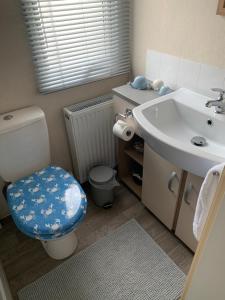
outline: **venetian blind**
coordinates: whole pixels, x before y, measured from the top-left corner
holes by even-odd
[[[35,65],[39,86],[40,92],[47,93],[59,90],[128,72],[130,63],[129,50],[129,35],[130,5],[129,0],[31,0],[21,0],[24,15],[32,51],[33,60]]]

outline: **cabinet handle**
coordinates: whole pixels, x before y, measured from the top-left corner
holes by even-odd
[[[184,200],[187,205],[191,205],[191,203],[192,202],[188,201],[188,197],[191,192],[192,192],[193,188],[193,186],[191,182],[190,181],[184,193]]]
[[[179,182],[179,179],[176,172],[174,170],[170,175],[168,182],[168,188],[171,193],[175,193],[175,192],[172,188],[172,184],[174,179],[177,179]]]

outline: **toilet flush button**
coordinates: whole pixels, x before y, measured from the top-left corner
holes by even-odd
[[[7,121],[12,119],[13,117],[14,116],[9,114],[5,116],[4,115],[3,120],[6,120]]]

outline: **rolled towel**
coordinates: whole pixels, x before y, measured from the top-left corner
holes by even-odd
[[[151,87],[152,87],[154,91],[159,91],[162,86],[164,86],[164,82],[161,80],[157,79],[155,80],[151,83]]]
[[[159,91],[158,94],[161,96],[163,96],[173,92],[173,91],[170,87],[166,86],[162,86]]]
[[[219,181],[220,177],[225,166],[225,163],[222,163],[211,168],[208,172],[205,178],[201,187],[197,202],[197,204],[194,217],[193,226],[193,232],[195,237],[197,241],[199,241],[208,215],[215,194]]]
[[[135,89],[141,90],[145,90],[150,89],[150,84],[148,80],[143,76],[139,76],[135,77],[135,78],[133,82],[130,82],[131,87]]]

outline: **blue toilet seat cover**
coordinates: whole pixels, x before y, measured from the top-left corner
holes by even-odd
[[[7,198],[12,217],[17,226],[22,232],[31,237],[43,240],[55,239],[72,231],[81,221],[86,214],[87,204],[86,196],[80,185],[75,179],[74,177],[60,167],[52,166],[48,166],[48,167],[32,174],[32,175],[19,180],[9,185],[7,191]]]

